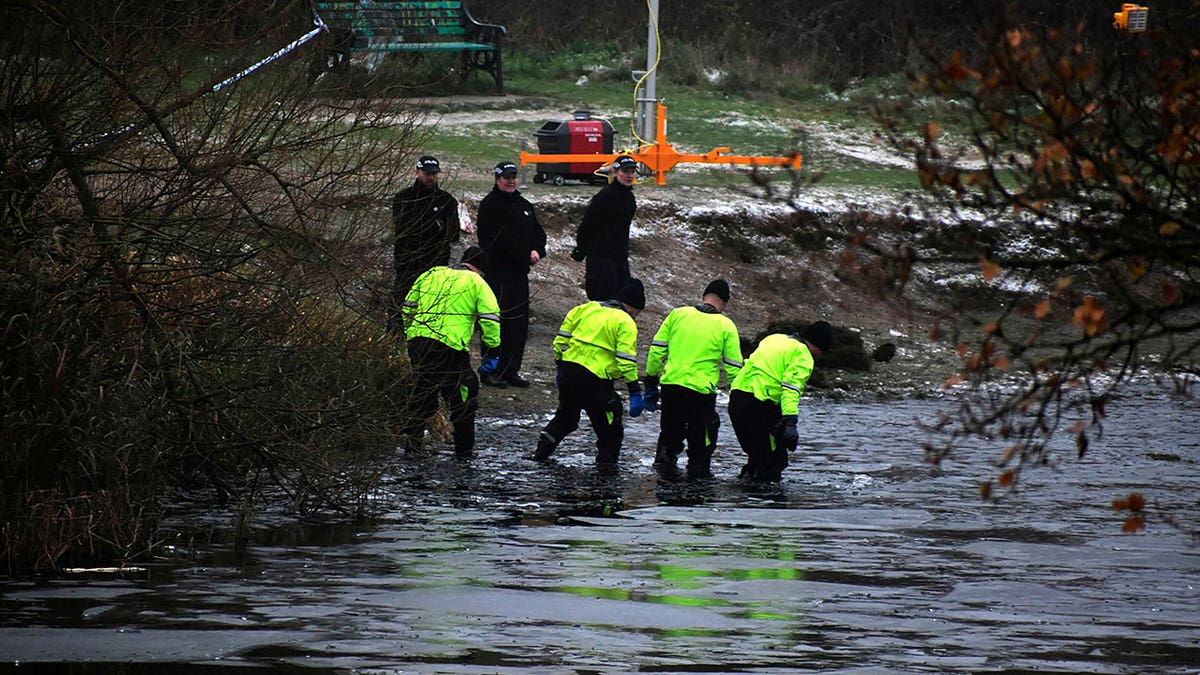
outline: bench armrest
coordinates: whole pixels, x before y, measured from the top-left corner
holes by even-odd
[[[507,35],[507,29],[503,26],[492,24],[481,23],[474,18],[464,3],[461,7],[465,20],[465,25],[468,37],[471,41],[498,44],[503,37]]]

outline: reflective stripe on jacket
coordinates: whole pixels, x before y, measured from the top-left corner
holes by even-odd
[[[481,276],[470,269],[438,266],[424,272],[414,283],[405,300],[403,308],[403,324],[407,338],[426,337],[439,341],[458,351],[467,351],[478,319],[486,347],[499,346],[499,307],[494,293]]]
[[[612,301],[598,302],[593,301],[577,306],[568,312],[554,340],[555,359],[579,364],[600,378],[635,383],[638,379],[637,348],[637,327],[635,321],[623,308],[619,302]]]
[[[716,392],[721,366],[725,367],[728,378],[732,382],[743,365],[738,331],[733,321],[709,304],[674,308],[663,321],[650,346],[646,368],[647,377],[653,377],[662,373],[661,383],[684,386],[701,393],[711,394]]]
[[[798,338],[782,334],[771,334],[764,338],[754,352],[747,358],[741,371],[731,385],[732,389],[749,392],[760,400],[778,403],[784,416],[795,416],[798,412],[799,400],[814,369],[814,359],[807,345]]]

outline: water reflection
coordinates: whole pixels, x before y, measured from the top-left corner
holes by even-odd
[[[103,664],[147,661],[416,672],[848,672],[1071,671],[1185,673],[1200,661],[1199,552],[1169,528],[1124,537],[1108,504],[1113,491],[1141,490],[1166,505],[1191,506],[1200,480],[1200,447],[1193,431],[1200,417],[1193,403],[1148,395],[1112,412],[1106,434],[1083,465],[1029,475],[1025,492],[997,506],[978,503],[976,485],[988,466],[964,461],[992,450],[967,447],[942,471],[922,465],[913,417],[933,415],[934,400],[877,404],[809,401],[803,426],[809,442],[779,485],[743,484],[733,480],[743,460],[724,445],[713,460],[717,480],[662,480],[652,471],[654,421],[630,425],[624,462],[617,474],[597,473],[586,432],[545,466],[523,459],[498,430],[471,461],[461,462],[444,455],[408,458],[379,499],[391,508],[377,520],[352,524],[262,527],[244,555],[232,555],[219,528],[207,529],[203,550],[161,565],[147,575],[9,582],[0,601],[0,655],[26,663],[88,660]],[[481,436],[491,422],[509,432],[522,421],[482,420]]]

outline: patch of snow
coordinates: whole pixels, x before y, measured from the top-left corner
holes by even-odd
[[[458,205],[458,211],[460,223],[460,231],[469,234],[473,234],[475,230],[474,218],[471,209],[464,203],[461,200]]]
[[[1026,294],[1032,295],[1045,293],[1047,290],[1046,285],[1034,280],[1022,280],[1014,278],[1012,275],[1002,275],[989,282],[992,286],[1008,292]]]
[[[712,120],[727,127],[758,129],[765,132],[782,133],[788,133],[796,129],[796,125],[756,116],[752,116],[736,111],[731,111],[722,115],[720,120]]]

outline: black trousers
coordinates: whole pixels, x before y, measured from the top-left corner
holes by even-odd
[[[455,454],[464,455],[472,453],[475,440],[475,418],[478,407],[479,382],[471,365],[469,352],[455,350],[441,342],[429,338],[417,337],[408,341],[408,352],[413,370],[413,379],[408,413],[410,416],[402,431],[408,440],[409,448],[419,447],[428,419],[439,407],[439,398],[446,402],[454,432]]]
[[[657,457],[666,457],[671,465],[684,448],[686,442],[688,461],[688,474],[698,476],[710,475],[711,458],[715,449],[720,423],[716,408],[716,393],[705,394],[684,386],[667,384],[661,386],[660,415],[660,432],[657,443]]]
[[[741,473],[741,477],[756,480],[780,481],[783,470],[788,466],[787,452],[779,447],[779,435],[782,413],[779,403],[760,401],[751,393],[734,389],[730,395],[728,410],[732,426],[742,450],[747,456],[747,462]]]
[[[586,412],[597,437],[596,443],[597,451],[596,462],[605,464],[618,462],[624,434],[622,420],[623,402],[614,389],[612,380],[600,378],[579,364],[562,362],[561,385],[558,390],[559,404],[553,417],[543,430],[539,443],[540,447],[556,447],[568,435],[578,428],[581,412]]]
[[[500,346],[489,353],[499,358],[499,368],[496,374],[502,379],[507,379],[518,374],[522,365],[524,352],[529,333],[529,304],[530,296],[527,270],[515,271],[498,270],[488,273],[487,281],[496,296],[500,309]]]
[[[614,259],[589,255],[586,259],[585,284],[585,292],[588,299],[594,301],[602,301],[615,299],[624,285],[630,279],[630,271],[628,259]]]

